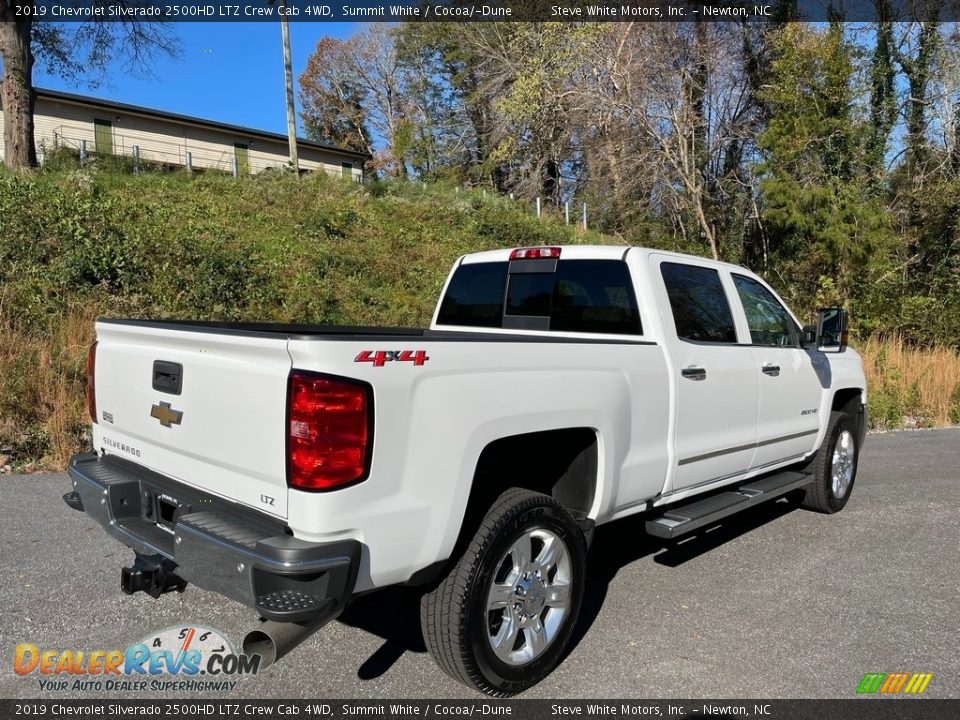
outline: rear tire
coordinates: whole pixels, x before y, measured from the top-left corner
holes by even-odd
[[[859,435],[856,420],[846,412],[834,411],[831,415],[823,443],[808,467],[813,473],[814,478],[812,483],[807,487],[801,504],[805,508],[815,511],[828,514],[836,513],[843,509],[849,499],[856,477],[859,454]]]
[[[583,597],[586,560],[586,546],[582,532],[567,511],[552,497],[513,487],[502,494],[491,507],[463,555],[436,588],[421,598],[421,622],[426,646],[441,669],[460,682],[493,696],[506,697],[527,690],[551,672],[562,658],[578,616]]]

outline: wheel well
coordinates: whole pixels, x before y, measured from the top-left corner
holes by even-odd
[[[861,409],[863,398],[862,390],[858,388],[845,388],[837,391],[833,398],[832,411],[841,411],[853,418],[857,428],[857,439],[860,446],[864,441],[867,429],[867,420],[865,408]]]
[[[837,392],[834,394],[831,411],[845,411],[856,418],[859,409],[855,406],[862,402],[862,391],[857,388],[846,388],[835,391]]]
[[[590,428],[567,428],[529,433],[501,438],[488,444],[481,453],[475,470],[469,498],[457,545],[459,550],[472,538],[488,509],[502,492],[511,487],[519,487],[554,497],[578,520],[584,519],[592,506],[598,478],[598,440],[596,431]]]

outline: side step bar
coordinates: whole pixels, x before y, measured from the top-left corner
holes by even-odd
[[[723,518],[807,485],[813,480],[812,474],[789,471],[785,471],[768,476],[748,481],[734,490],[724,492],[685,504],[667,508],[662,515],[646,522],[646,530],[648,534],[665,539],[672,539],[718,521]]]

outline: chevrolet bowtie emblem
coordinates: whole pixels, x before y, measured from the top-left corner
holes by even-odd
[[[163,427],[169,427],[173,424],[180,425],[183,413],[184,412],[172,409],[170,403],[166,402],[161,402],[157,405],[153,405],[150,413],[151,417],[158,419]]]

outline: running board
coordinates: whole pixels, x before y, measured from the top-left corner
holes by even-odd
[[[718,521],[723,518],[807,485],[814,479],[811,474],[789,471],[784,471],[765,477],[748,481],[734,490],[727,491],[685,504],[670,507],[660,516],[646,522],[646,530],[648,534],[665,539],[672,539]]]

